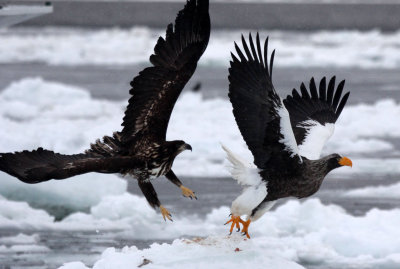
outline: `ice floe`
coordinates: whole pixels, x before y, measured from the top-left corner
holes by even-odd
[[[147,63],[159,36],[165,36],[165,29],[156,30],[143,27],[135,27],[130,29],[110,29],[90,30],[63,28],[51,28],[37,29],[17,28],[4,29],[0,31],[0,62],[4,63],[13,62],[43,62],[56,65],[64,65],[97,64],[108,65]],[[358,31],[333,31],[301,32],[263,30],[260,35],[264,38],[270,35],[270,48],[277,48],[277,55],[276,66],[298,66],[303,67],[324,66],[375,68],[398,68],[400,64],[400,31],[388,33],[374,30],[364,32]],[[230,57],[230,51],[234,49],[233,42],[239,40],[241,33],[250,32],[245,29],[233,31],[217,30],[212,33],[208,48],[200,62],[203,65],[211,65],[228,66]]]
[[[222,207],[213,210],[202,218],[194,215],[177,216],[172,224],[161,221],[161,216],[150,208],[144,198],[128,194],[106,197],[88,213],[76,213],[61,222],[55,222],[53,218],[43,211],[30,208],[23,202],[0,200],[0,228],[29,229],[34,231],[47,230],[98,230],[103,233],[108,230],[119,231],[121,238],[126,238],[129,234],[134,237],[150,239],[154,238],[175,239],[172,244],[153,244],[147,249],[140,250],[133,246],[117,250],[113,248],[107,249],[93,268],[126,268],[142,264],[144,259],[151,261],[148,268],[165,268],[169,266],[180,268],[179,261],[187,267],[190,263],[192,268],[201,268],[206,261],[216,268],[220,268],[225,265],[244,264],[254,264],[258,269],[257,264],[285,264],[299,268],[295,263],[334,268],[355,268],[360,265],[364,268],[398,268],[400,264],[400,231],[397,224],[400,220],[400,209],[386,210],[372,209],[363,216],[352,216],[339,206],[333,205],[324,205],[317,199],[310,199],[303,201],[291,200],[278,207],[250,226],[251,240],[246,240],[238,233],[228,236],[228,228],[222,224],[228,219],[229,207]],[[20,235],[13,238],[0,238],[0,252],[16,250],[23,247],[28,251],[47,251],[43,248],[34,248],[35,236]],[[82,263],[65,264],[64,269],[84,268]],[[27,240],[27,244],[20,245],[22,239]]]
[[[400,183],[396,183],[396,184],[381,186],[367,187],[356,189],[350,190],[343,194],[346,196],[353,197],[364,197],[386,199],[399,199],[400,197]]]
[[[161,226],[158,215],[158,220],[145,217],[143,209],[138,206],[146,207],[144,198],[137,198],[136,205],[131,210],[118,201],[129,199],[127,194],[125,198],[117,197],[109,197],[104,203],[116,205],[115,209],[119,208],[118,203],[125,212],[118,220],[112,212],[103,214],[103,218],[112,219],[116,224],[120,221],[129,222],[133,231],[138,227],[146,226],[146,238],[162,233],[177,239],[171,244],[153,244],[147,249],[140,250],[133,246],[118,250],[111,248],[104,251],[100,260],[96,262],[93,268],[130,268],[138,266],[148,259],[148,268],[165,268],[169,267],[182,268],[189,266],[193,268],[204,268],[205,264],[209,264],[210,268],[221,268],[229,265],[235,269],[242,265],[258,267],[269,263],[273,268],[303,268],[291,262],[317,266],[339,268],[354,268],[362,265],[362,268],[398,268],[400,264],[400,232],[396,225],[400,220],[400,210],[396,209],[387,211],[375,209],[370,210],[365,216],[356,217],[347,213],[340,207],[333,205],[324,205],[317,199],[309,199],[303,202],[296,200],[289,201],[267,214],[257,222],[252,223],[250,230],[252,240],[246,240],[236,232],[231,236],[227,235],[227,227],[222,225],[228,218],[229,207],[222,207],[214,210],[201,219],[194,217],[177,219],[174,223],[169,223],[165,226]],[[74,263],[61,268],[85,268],[79,263]],[[139,216],[144,217],[142,222],[133,222]],[[285,264],[289,267],[274,267],[277,264]]]

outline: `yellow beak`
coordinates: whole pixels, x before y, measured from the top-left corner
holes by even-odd
[[[345,157],[344,157],[340,159],[339,164],[343,166],[348,166],[352,167],[352,162],[349,158]]]

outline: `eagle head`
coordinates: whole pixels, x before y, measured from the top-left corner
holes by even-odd
[[[328,167],[329,171],[344,166],[348,166],[352,167],[352,162],[349,158],[341,156],[342,155],[337,154],[333,154],[329,156],[328,163]]]
[[[186,150],[188,150],[192,151],[192,149],[191,145],[188,144],[181,140],[177,140],[175,141],[171,141],[169,147],[172,152],[175,152],[176,156],[177,155]]]

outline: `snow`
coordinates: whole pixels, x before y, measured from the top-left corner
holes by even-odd
[[[129,268],[140,265],[144,259],[150,260],[149,268],[183,268],[187,265],[191,268],[204,268],[206,262],[210,266],[206,268],[225,268],[229,266],[238,268],[246,263],[246,267],[259,266],[263,264],[285,264],[289,267],[270,267],[275,268],[302,268],[290,262],[317,265],[322,267],[345,268],[350,264],[354,266],[358,265],[364,268],[398,268],[400,264],[400,232],[396,224],[400,221],[400,209],[386,210],[371,209],[365,216],[357,217],[348,214],[341,208],[335,205],[324,205],[317,199],[310,199],[303,202],[292,200],[270,212],[258,221],[251,224],[250,229],[251,240],[246,240],[240,235],[235,233],[231,236],[227,236],[228,226],[221,225],[228,219],[229,207],[222,207],[211,212],[204,219],[200,220],[192,216],[188,218],[178,218],[173,224],[169,223],[162,227],[153,219],[138,223],[133,222],[140,213],[136,211],[140,207],[146,207],[144,198],[136,198],[137,206],[132,209],[126,208],[127,212],[119,219],[115,218],[109,210],[111,216],[102,215],[106,218],[112,218],[114,222],[125,221],[130,218],[133,231],[126,232],[123,236],[130,233],[143,234],[135,229],[145,226],[147,238],[161,233],[172,238],[181,238],[175,240],[170,244],[153,244],[147,249],[139,250],[134,246],[126,247],[121,250],[110,248],[104,251],[101,257],[92,268]],[[74,263],[63,267],[65,269],[85,267],[81,264]],[[108,199],[121,200],[120,196]],[[123,200],[132,195],[127,195]],[[236,248],[241,251],[235,252]]]
[[[118,129],[122,116],[124,106],[116,104],[92,99],[87,91],[71,86],[50,82],[46,82],[38,78],[32,78],[13,83],[0,93],[0,125],[8,127],[0,129],[0,148],[2,152],[19,151],[25,149],[34,149],[40,146],[64,153],[78,153],[88,148],[89,144],[105,134],[110,134],[109,128]],[[64,207],[74,209],[84,209],[98,203],[103,196],[109,194],[120,194],[125,192],[127,184],[125,180],[115,175],[88,174],[61,181],[52,181],[40,184],[30,185],[23,183],[4,173],[0,172],[0,180],[2,184],[0,194],[12,199],[29,201],[36,206],[44,206],[48,205]]]
[[[394,199],[398,199],[400,196],[400,182],[395,184],[385,186],[381,186],[367,187],[348,191],[343,195],[345,196],[358,198],[359,197],[377,198]]]
[[[0,227],[5,228],[28,229],[42,225],[44,223],[51,223],[54,221],[54,217],[50,216],[48,213],[43,210],[35,209],[31,208],[27,202],[18,202],[10,201],[1,196],[0,197]]]
[[[120,65],[143,63],[147,63],[159,36],[165,36],[165,29],[151,29],[144,27],[134,27],[130,29],[120,29],[116,28],[95,30],[62,28],[52,28],[36,29],[24,28],[0,29],[1,40],[0,47],[0,63],[21,62],[43,62],[55,65],[83,65],[87,64]],[[307,67],[320,67],[327,66],[373,68],[398,68],[400,64],[400,31],[384,33],[378,30],[364,31],[330,31],[300,32],[263,30],[260,34],[262,39],[270,35],[270,48],[277,48],[277,55],[276,66]],[[200,61],[200,65],[217,65],[227,67],[230,59],[230,52],[234,49],[233,42],[239,40],[242,33],[246,33],[251,30],[242,29],[233,31],[219,30],[213,31],[208,48]]]
[[[268,255],[263,251],[258,250],[256,245],[245,242],[240,238],[236,238],[236,240],[228,240],[218,237],[210,237],[205,239],[185,240],[175,240],[171,245],[167,244],[153,244],[149,249],[139,250],[135,247],[126,247],[121,250],[110,248],[103,252],[101,259],[92,267],[96,269],[117,268],[126,269],[131,268],[135,268],[143,264],[147,264],[144,268],[240,268],[244,267],[248,269],[251,264],[251,268],[278,268],[299,269],[304,268],[296,263],[272,256]],[[62,268],[67,269],[76,268],[66,265]]]
[[[176,239],[172,244],[152,244],[149,249],[139,250],[135,246],[123,248],[123,250],[107,249],[93,268],[118,268],[111,266],[118,262],[121,268],[131,268],[142,263],[144,258],[151,260],[150,268],[164,268],[168,266],[181,266],[176,262],[182,262],[182,266],[186,266],[190,263],[194,268],[200,268],[207,262],[216,266],[210,268],[221,268],[234,262],[257,266],[264,263],[271,264],[287,264],[288,267],[276,267],[280,268],[302,268],[290,262],[318,265],[323,267],[344,268],[350,264],[354,266],[358,265],[364,268],[398,268],[400,264],[400,231],[397,226],[400,221],[400,209],[386,210],[372,209],[363,216],[352,216],[336,205],[324,205],[317,199],[309,199],[303,202],[296,200],[290,200],[251,224],[250,229],[251,240],[246,240],[238,234],[228,237],[228,227],[223,225],[228,219],[229,208],[225,206],[213,210],[202,218],[195,215],[175,216],[173,223],[161,221],[161,215],[152,210],[144,198],[126,193],[122,195],[104,197],[98,205],[92,207],[89,213],[76,213],[59,222],[42,210],[30,208],[25,202],[14,202],[0,198],[0,228],[21,229],[36,231],[48,230],[111,231],[121,231],[115,236],[125,239],[131,237],[138,239]],[[7,238],[0,242],[4,245],[12,241],[13,249],[7,246],[1,247],[0,251],[13,251],[17,249],[20,235],[13,239]],[[45,251],[45,249],[33,248],[33,243],[36,239],[25,236],[28,242],[20,247],[33,251]],[[65,265],[64,269],[77,268],[84,268],[82,263],[74,263],[70,265]],[[236,247],[242,251],[235,252]]]

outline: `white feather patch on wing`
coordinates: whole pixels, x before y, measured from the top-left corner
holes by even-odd
[[[265,198],[267,195],[267,187],[265,181],[255,186],[251,186],[244,188],[243,192],[232,202],[231,211],[232,214],[238,216],[246,215],[249,216],[251,215],[253,209],[257,207]]]
[[[320,158],[320,155],[325,144],[327,140],[331,137],[334,132],[335,126],[333,123],[327,123],[323,125],[318,122],[314,120],[308,120],[300,123],[296,126],[306,129],[306,133],[305,138],[301,145],[298,146],[300,155],[305,157],[311,160],[315,160]]]
[[[259,172],[260,171],[255,165],[244,160],[239,156],[236,155],[225,146],[221,144],[222,148],[227,154],[227,158],[231,164],[228,168],[233,178],[237,180],[240,185],[250,186],[254,186],[260,184],[262,180]]]
[[[303,162],[302,161],[294,134],[291,124],[290,119],[289,113],[286,108],[283,104],[282,100],[278,107],[276,107],[276,110],[281,119],[280,120],[280,132],[283,136],[283,137],[279,142],[285,145],[285,150],[290,153],[290,157],[298,156],[301,162]]]

